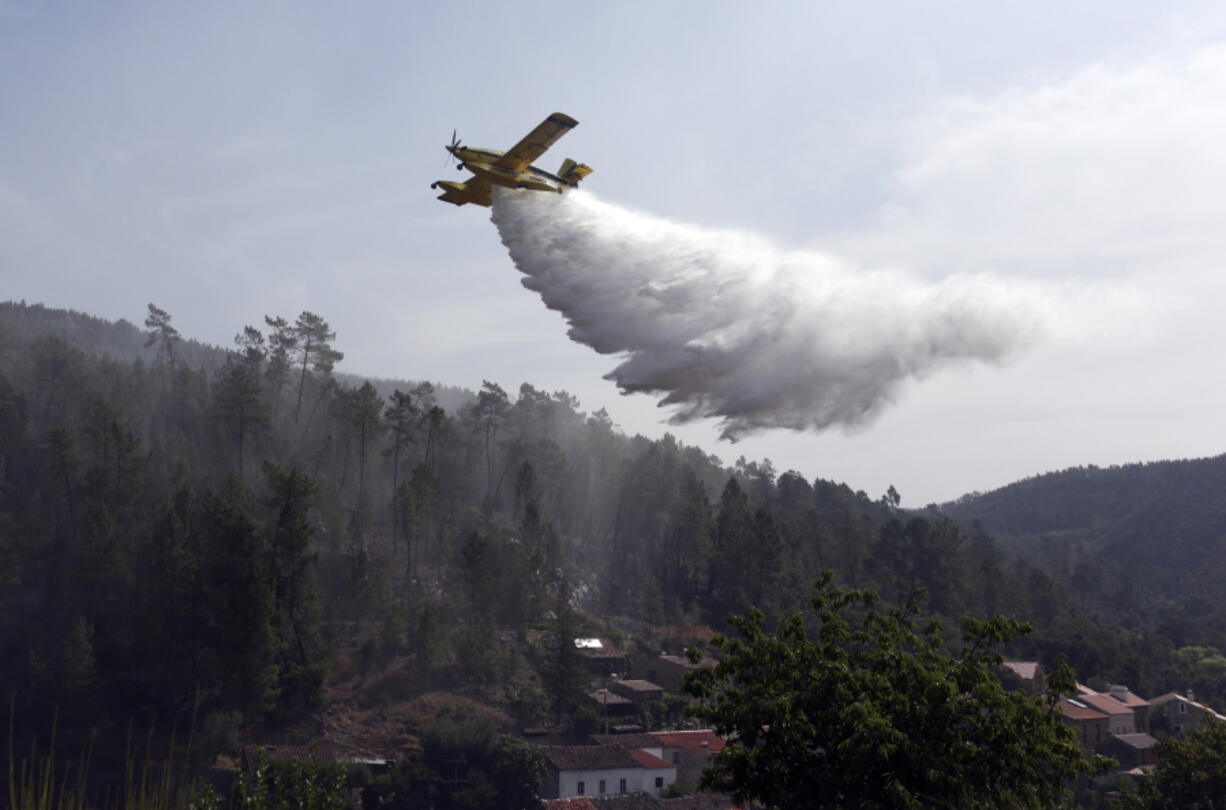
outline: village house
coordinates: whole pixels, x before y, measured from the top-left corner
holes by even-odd
[[[1226,723],[1226,717],[1206,706],[1194,700],[1192,691],[1188,690],[1186,696],[1173,692],[1162,695],[1149,701],[1149,711],[1150,725],[1154,729],[1177,737],[1195,732],[1207,716]]]
[[[539,793],[544,798],[594,797],[644,792],[657,797],[677,780],[677,767],[648,751],[607,745],[584,746],[543,746],[539,748],[546,761],[546,774],[541,783]]]
[[[1034,661],[1005,661],[1001,663],[1002,679],[1007,688],[1020,688],[1032,694],[1037,695],[1044,693],[1047,688],[1046,678],[1041,663]]]
[[[1131,693],[1124,685],[1114,685],[1105,693],[1098,693],[1079,684],[1077,696],[1060,698],[1057,708],[1065,722],[1073,727],[1083,748],[1116,759],[1123,770],[1143,769],[1156,764],[1154,747],[1158,741],[1148,733],[1151,702]]]
[[[600,745],[612,745],[627,749],[638,749],[652,754],[677,767],[677,783],[692,789],[698,785],[703,769],[713,764],[714,757],[725,746],[725,739],[710,729],[701,730],[661,731],[633,734],[591,735],[592,741]]]
[[[713,764],[714,757],[724,748],[725,739],[710,729],[698,730],[652,732],[648,734],[662,746],[662,759],[677,766],[678,770],[677,777],[678,781],[692,788],[697,786],[704,769]]]
[[[679,694],[681,685],[686,675],[697,669],[715,667],[717,660],[706,655],[696,664],[689,661],[686,655],[661,655],[657,658],[637,665],[634,674],[659,685],[670,694]]]
[[[588,694],[589,698],[596,704],[596,708],[604,718],[615,717],[624,717],[634,713],[637,709],[635,702],[607,688],[602,688]]]
[[[1150,702],[1131,692],[1126,685],[1110,685],[1108,692],[1104,693],[1133,711],[1135,722],[1135,731],[1141,733],[1150,733],[1149,714]]]
[[[1097,748],[1097,753],[1114,758],[1119,764],[1119,769],[1125,771],[1157,765],[1155,747],[1158,740],[1146,733],[1135,733],[1118,735],[1107,740]]]
[[[1057,704],[1057,709],[1065,722],[1072,726],[1076,733],[1079,743],[1087,750],[1093,750],[1095,746],[1110,738],[1110,716],[1083,702],[1084,695],[1080,695],[1076,698],[1061,697]]]
[[[626,656],[610,639],[600,638],[575,638],[574,643],[576,648],[582,657],[590,672],[594,674],[609,677],[627,673],[629,664]]]
[[[641,704],[662,699],[665,691],[663,687],[647,680],[637,679],[629,679],[610,682],[608,689],[618,694],[637,704]]]
[[[1109,695],[1096,693],[1078,696],[1077,700],[1108,717],[1107,728],[1108,734],[1112,736],[1136,733],[1137,731],[1134,711],[1130,708]]]
[[[647,751],[655,756],[666,759],[663,745],[654,735],[640,731],[635,733],[593,734],[589,737],[594,744],[613,746],[628,750],[634,749]]]

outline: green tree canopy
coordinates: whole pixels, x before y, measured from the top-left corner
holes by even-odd
[[[730,740],[703,781],[707,788],[730,790],[742,801],[753,800],[772,808],[1051,808],[1066,801],[1066,782],[1099,764],[1084,760],[1071,730],[1054,711],[1055,691],[1044,700],[1005,690],[992,670],[1002,659],[992,650],[1030,628],[1000,616],[984,621],[964,619],[961,651],[955,656],[945,652],[943,626],[936,620],[919,629],[917,598],[900,607],[879,607],[877,595],[865,590],[843,590],[832,585],[832,573],[819,578],[812,601],[813,617],[795,613],[782,620],[774,634],[763,629],[764,615],[755,608],[730,620],[740,637],[718,637],[719,665],[691,675],[682,690],[701,702],[690,711]],[[1052,689],[1072,690],[1073,672],[1065,666],[1052,675]]]
[[[1124,798],[1115,806],[1148,810],[1226,810],[1226,724],[1208,718],[1195,732],[1185,737],[1164,739],[1157,747],[1158,764],[1153,774],[1124,790]]]

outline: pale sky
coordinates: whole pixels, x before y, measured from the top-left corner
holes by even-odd
[[[183,334],[222,345],[265,315],[316,311],[336,329],[345,372],[479,386],[482,380],[573,392],[589,411],[605,406],[625,432],[659,436],[667,430],[732,462],[740,454],[880,495],[892,483],[912,507],[1065,467],[1219,454],[1226,421],[1226,383],[1219,372],[1226,272],[1226,10],[1218,3],[747,2],[489,3],[223,3],[0,0],[0,295],[140,323],[150,300],[170,312]],[[771,432],[728,446],[710,424],[669,427],[650,397],[623,397],[603,376],[617,361],[569,341],[562,318],[524,288],[484,209],[437,203],[431,181],[463,177],[443,163],[453,127],[467,144],[504,150],[553,110],[581,121],[540,163],[550,168],[571,156],[596,169],[583,186],[603,200],[680,222],[749,232],[787,249],[826,251],[857,267],[894,269],[930,281],[976,272],[1060,292],[1057,322],[1048,339],[1004,366],[961,365],[910,384],[876,422],[852,434]]]

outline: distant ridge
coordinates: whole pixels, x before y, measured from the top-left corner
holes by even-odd
[[[1146,581],[1173,596],[1190,585],[1219,588],[1226,573],[1226,454],[1198,459],[1164,461],[1108,467],[1079,467],[1029,478],[984,494],[970,495],[941,507],[946,515],[964,524],[977,523],[1016,549],[1031,548],[1038,540],[1058,537],[1086,555],[1104,555],[1122,566],[1134,568]]]
[[[12,300],[0,302],[0,352],[8,345],[24,345],[43,337],[57,337],[72,347],[125,362],[140,360],[150,364],[156,361],[157,347],[146,347],[146,331],[124,319],[111,321],[73,310],[48,307],[40,303],[31,304]],[[186,338],[175,347],[176,355],[189,367],[212,374],[223,365],[229,349]],[[450,412],[457,410],[476,397],[469,389],[434,382],[438,405]],[[359,385],[368,380],[385,397],[397,388],[408,388],[418,382],[391,378],[362,377],[337,370],[337,380]],[[244,325],[236,322],[233,327],[235,333],[240,333]],[[343,347],[343,334],[337,344]],[[262,331],[263,323],[255,325]]]

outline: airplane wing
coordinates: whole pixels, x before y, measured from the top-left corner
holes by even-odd
[[[463,183],[463,191],[447,188],[437,199],[460,206],[469,203],[475,203],[481,205],[490,205],[491,185],[489,181],[481,177],[473,176]]]
[[[469,202],[468,198],[455,191],[448,189],[441,195],[439,195],[437,199],[460,206],[467,204]]]
[[[494,165],[500,168],[521,173],[531,163],[538,158],[563,135],[579,123],[574,119],[562,113],[553,113],[500,158]]]

